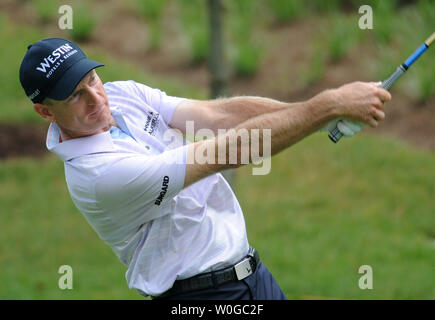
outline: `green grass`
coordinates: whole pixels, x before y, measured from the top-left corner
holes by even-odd
[[[1,204],[0,225],[3,226],[0,238],[3,245],[0,261],[2,268],[0,275],[0,299],[131,299],[140,298],[136,292],[128,289],[124,276],[126,269],[117,259],[111,249],[102,242],[74,206],[69,197],[65,182],[62,162],[56,156],[52,155],[42,160],[25,159],[0,162],[0,200]],[[73,290],[59,290],[58,283],[60,276],[57,271],[61,265],[70,265],[73,270]]]
[[[435,155],[417,150],[397,142],[361,135],[333,145],[324,134],[318,134],[272,158],[272,172],[265,176],[252,176],[250,166],[242,168],[237,174],[235,190],[245,214],[250,244],[258,248],[263,261],[273,274],[288,297],[294,299],[315,297],[351,299],[435,299],[435,280],[433,276],[435,227],[433,195],[435,191]],[[0,234],[3,245],[0,261],[2,265],[0,299],[140,299],[139,295],[128,289],[124,277],[126,269],[107,246],[98,237],[72,203],[65,184],[62,161],[51,155],[38,161],[27,159],[0,162],[0,225],[5,226]],[[373,268],[373,290],[359,290],[358,285],[358,268],[365,263]],[[58,268],[66,264],[73,268],[73,290],[60,290],[57,285],[59,279]]]
[[[245,214],[250,243],[259,249],[260,254],[289,298],[298,299],[313,297],[352,299],[435,299],[435,280],[433,276],[435,228],[435,206],[432,198],[435,191],[435,155],[416,150],[396,142],[363,135],[333,145],[325,135],[317,134],[273,158],[271,174],[264,176],[252,176],[250,166],[238,171],[236,191]],[[373,266],[374,290],[360,290],[358,286],[358,268],[365,264]]]

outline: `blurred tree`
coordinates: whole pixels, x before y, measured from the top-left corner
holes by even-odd
[[[228,77],[227,66],[224,53],[224,45],[222,27],[222,20],[223,6],[221,0],[208,0],[209,25],[210,33],[210,47],[209,60],[208,64],[211,78],[210,83],[210,98],[214,99],[228,95]],[[226,178],[230,185],[232,185],[234,181],[234,170],[227,170],[223,172],[224,177]]]

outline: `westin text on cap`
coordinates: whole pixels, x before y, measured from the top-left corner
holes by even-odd
[[[88,59],[79,46],[67,40],[59,38],[50,38],[39,41],[32,45],[28,45],[28,50],[22,61],[19,74],[21,84],[27,96],[35,103],[40,103],[46,98],[50,98],[56,100],[64,100],[70,95],[81,80],[87,73],[93,69],[104,65],[104,64]]]

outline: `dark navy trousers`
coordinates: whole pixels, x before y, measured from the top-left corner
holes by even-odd
[[[243,280],[225,283],[214,288],[193,291],[167,297],[162,298],[156,297],[153,299],[160,300],[288,300],[278,285],[272,275],[261,261],[253,274]]]

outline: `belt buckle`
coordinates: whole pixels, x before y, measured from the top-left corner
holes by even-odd
[[[253,273],[253,271],[250,262],[250,258],[246,258],[234,266],[235,272],[238,280],[241,280],[247,277]]]

